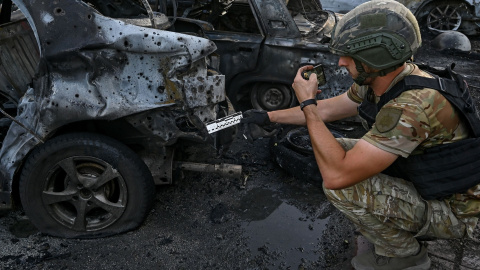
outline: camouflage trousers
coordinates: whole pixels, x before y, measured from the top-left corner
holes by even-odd
[[[330,202],[353,222],[359,230],[375,247],[375,252],[380,255],[392,257],[403,257],[412,255],[418,251],[419,244],[415,237],[426,236],[446,239],[463,237],[466,233],[469,221],[456,218],[446,201],[433,200],[425,201],[416,190],[411,182],[382,174],[378,174],[355,185],[341,190],[331,190],[324,188],[325,193]],[[346,150],[350,149],[359,140],[349,139],[337,139]]]

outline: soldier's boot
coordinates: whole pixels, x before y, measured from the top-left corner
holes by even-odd
[[[353,267],[357,270],[400,270],[427,270],[430,268],[431,262],[430,258],[428,256],[426,247],[422,245],[421,246],[420,252],[416,255],[405,257],[387,257],[375,254],[374,250],[364,254],[358,255],[353,258],[351,262]]]

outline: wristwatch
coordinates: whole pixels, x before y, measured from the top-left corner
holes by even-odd
[[[316,99],[308,99],[300,103],[300,108],[303,112],[304,107],[308,106],[309,105],[315,105],[316,107],[317,103]]]

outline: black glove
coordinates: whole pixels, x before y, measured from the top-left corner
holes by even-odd
[[[271,124],[267,111],[252,109],[244,112],[243,113],[243,118],[241,119],[241,123],[251,123],[256,124],[260,126],[265,126],[269,124]]]
[[[268,131],[263,128],[266,126],[272,124],[266,111],[252,109],[247,111],[243,112],[243,117],[240,122],[241,124],[241,130],[243,133],[244,138],[251,142],[252,142],[256,139],[263,137],[269,137],[275,135],[277,132],[276,128],[271,131]]]

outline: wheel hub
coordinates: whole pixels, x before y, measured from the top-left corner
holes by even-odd
[[[88,190],[90,189],[82,188],[84,189],[81,189],[79,193],[81,198],[85,200],[88,200],[92,198],[92,191]]]
[[[282,92],[275,88],[272,88],[268,89],[264,96],[264,103],[269,105],[273,107],[279,106],[282,102],[283,100],[283,96]]]

